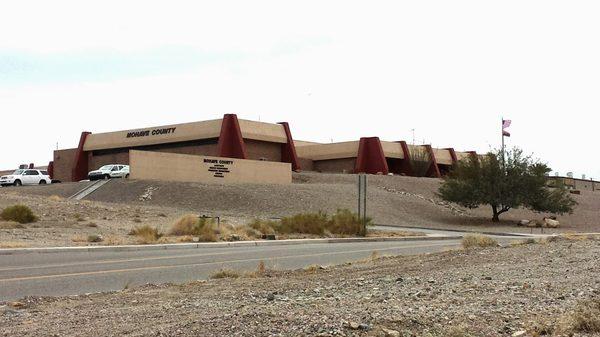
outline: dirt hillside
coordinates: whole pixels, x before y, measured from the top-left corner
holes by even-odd
[[[221,185],[194,183],[174,183],[133,180],[114,180],[86,198],[91,201],[117,203],[122,205],[164,207],[233,219],[237,222],[244,221],[257,217],[266,218],[276,218],[303,212],[323,211],[332,212],[339,208],[356,209],[356,175],[305,173],[294,174],[294,183],[290,185],[255,185],[247,184]],[[368,202],[369,215],[379,224],[440,228],[458,228],[467,229],[529,232],[529,229],[517,227],[513,224],[520,219],[540,219],[545,215],[523,210],[512,210],[503,216],[503,221],[499,224],[490,223],[491,211],[486,206],[472,211],[444,203],[434,195],[441,181],[437,179],[394,176],[369,176]],[[600,231],[600,192],[590,192],[582,191],[582,195],[574,196],[579,205],[573,215],[558,216],[562,226],[561,231]],[[32,194],[69,196],[82,187],[84,183],[71,183],[42,187],[30,187],[19,190],[19,194]],[[151,197],[141,198],[150,193]]]

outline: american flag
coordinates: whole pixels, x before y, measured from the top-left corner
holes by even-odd
[[[502,120],[502,130],[503,136],[510,137],[510,133],[507,131],[506,130],[511,124],[511,120]]]

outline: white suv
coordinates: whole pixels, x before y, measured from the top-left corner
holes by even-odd
[[[102,179],[119,178],[129,178],[129,165],[112,164],[110,165],[105,165],[101,167],[97,170],[91,171],[87,174],[90,181]]]
[[[31,185],[43,185],[51,183],[51,179],[47,171],[43,170],[31,169],[18,169],[11,174],[0,177],[0,186],[7,186],[14,185],[12,186]]]

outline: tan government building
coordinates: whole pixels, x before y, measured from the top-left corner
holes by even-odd
[[[410,158],[417,153],[425,153],[427,160],[426,176],[441,177],[459,160],[475,152],[458,152],[451,148],[439,149],[426,145],[410,145],[403,141],[391,142],[382,141],[377,137],[365,137],[356,141],[324,144],[293,140],[289,124],[284,122],[275,124],[238,119],[236,115],[228,114],[221,119],[94,134],[83,131],[77,148],[56,150],[48,168],[53,179],[65,182],[85,180],[88,172],[107,164],[124,164],[131,165],[131,178],[148,179],[167,177],[172,180],[189,181],[213,181],[285,183],[291,180],[291,172],[301,170],[322,172],[415,175]]]

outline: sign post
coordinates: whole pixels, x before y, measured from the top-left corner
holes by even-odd
[[[367,214],[367,174],[359,174],[358,177],[358,216],[362,224],[361,233],[362,236],[366,236]]]

